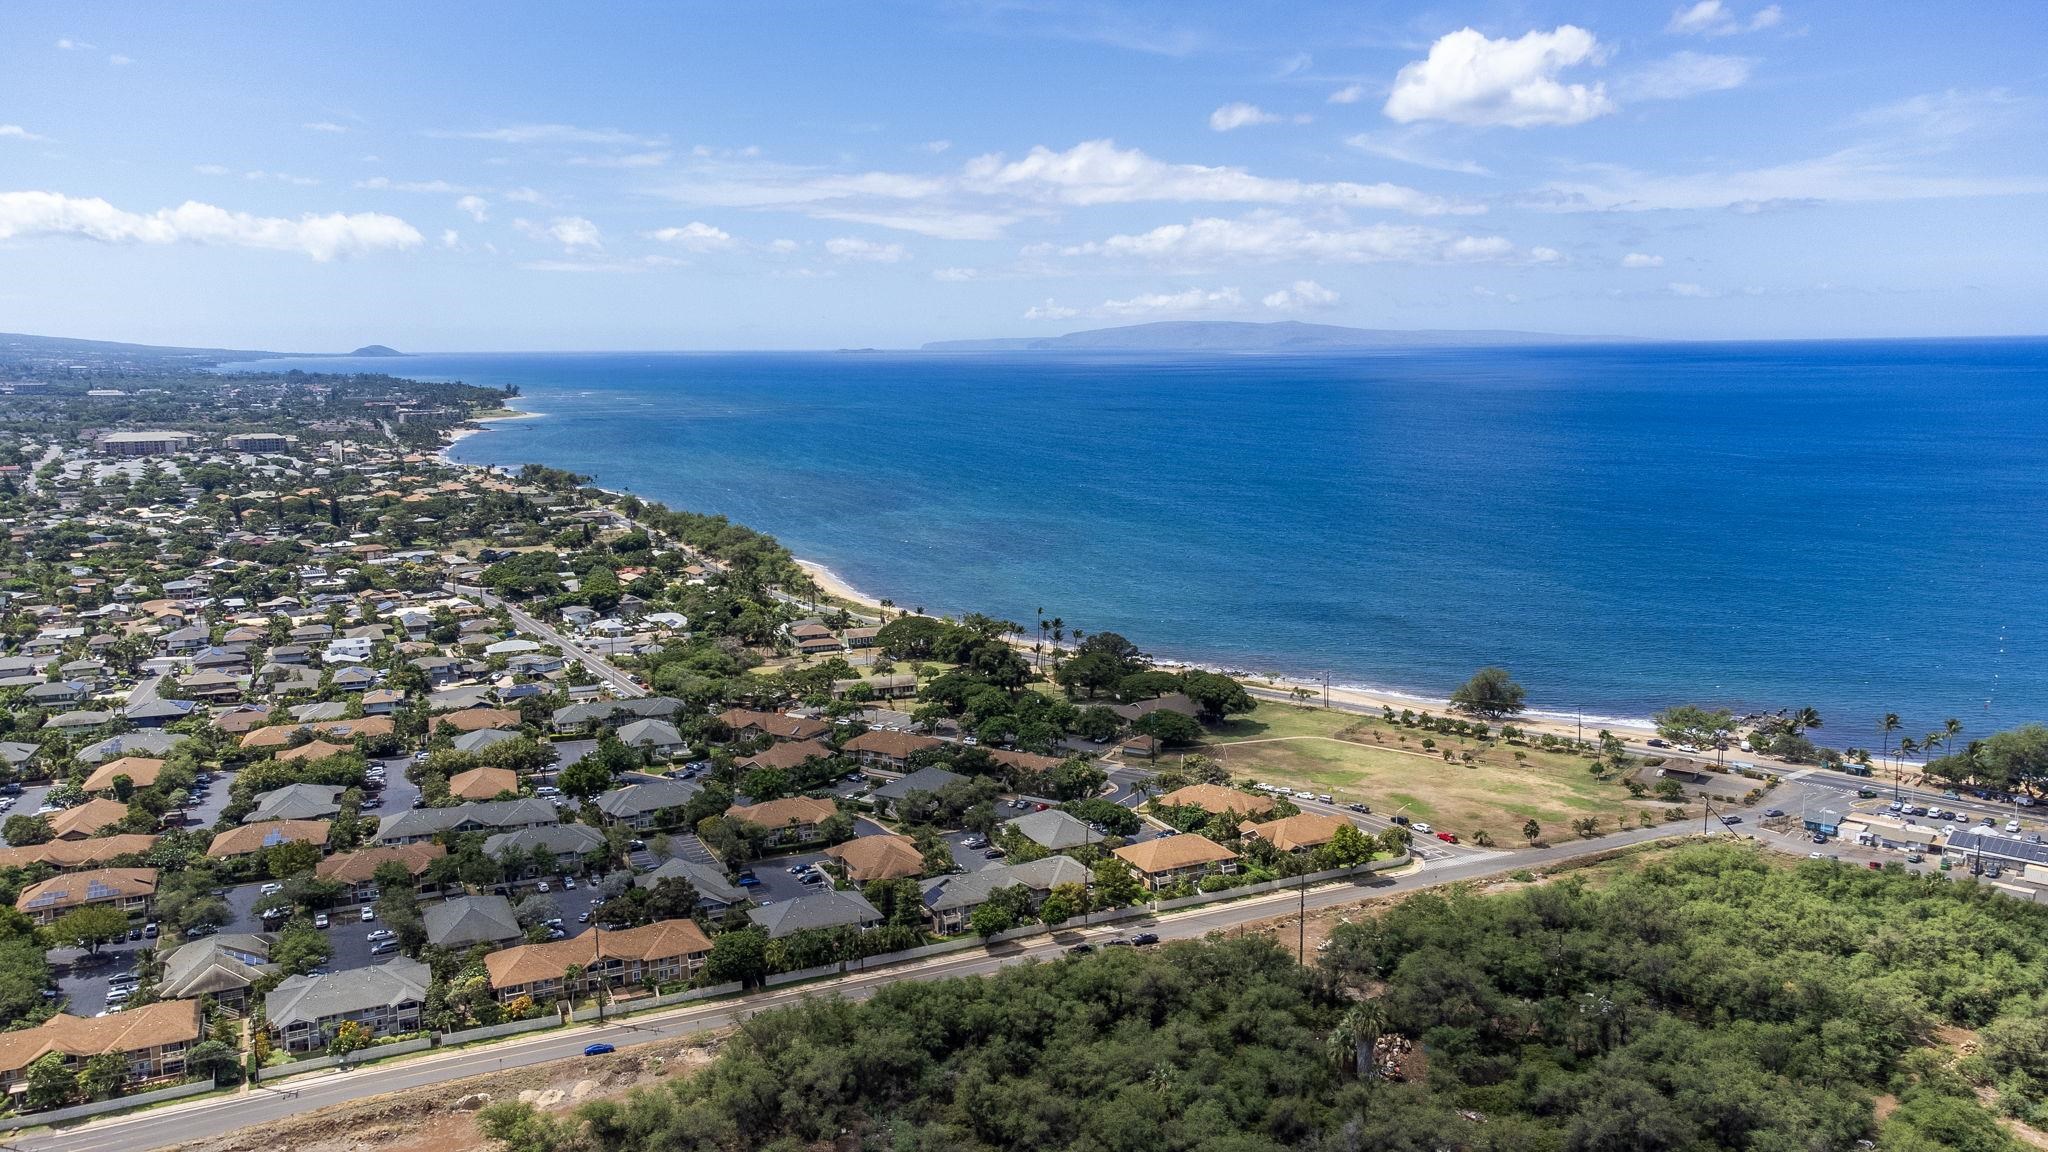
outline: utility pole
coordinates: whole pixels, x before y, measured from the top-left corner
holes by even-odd
[[[1298,965],[1305,968],[1305,942],[1306,908],[1305,902],[1308,872],[1304,871],[1301,875],[1299,890],[1298,925]]]
[[[1583,708],[1582,707],[1575,707],[1575,744],[1583,744]]]
[[[1327,669],[1322,674],[1323,704],[1324,710],[1330,710],[1330,688],[1329,683],[1330,675]]]

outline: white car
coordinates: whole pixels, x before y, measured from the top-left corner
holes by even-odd
[[[536,889],[539,893],[547,893],[551,891],[549,883],[544,880],[537,882]]]
[[[2020,822],[2016,819],[2009,819],[2004,826],[2004,830],[2009,833],[2018,833],[2021,827]]]
[[[1410,826],[1414,832],[1424,835],[1433,835],[1434,831],[1433,827],[1429,824],[1424,822],[1415,822]]]
[[[395,938],[396,933],[391,930],[378,928],[367,932],[365,938],[372,943]]]
[[[577,887],[573,877],[565,877],[563,881],[563,886],[566,891],[574,891]]]
[[[282,883],[272,882],[263,884],[259,890],[259,895],[267,896],[281,893],[282,889]]]
[[[360,910],[360,920],[363,922],[371,922],[376,920],[376,914],[374,908],[366,905]]]
[[[326,929],[330,927],[330,918],[328,914],[324,912],[320,912],[315,915],[313,923],[316,929]]]
[[[535,788],[535,795],[538,797],[551,797],[561,795],[559,788],[552,786],[544,785]]]

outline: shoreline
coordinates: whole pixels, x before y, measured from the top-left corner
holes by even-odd
[[[1655,735],[1655,725],[1648,716],[1625,716],[1533,707],[1506,721],[1524,729],[1571,737],[1607,729],[1623,736],[1640,739]],[[1455,715],[1447,697],[1423,692],[1363,684],[1330,682],[1327,691],[1330,702],[1375,711],[1386,708]],[[1323,681],[1275,672],[1261,672],[1154,654],[1153,662],[1163,669],[1211,671],[1233,675],[1250,687],[1286,693],[1298,687],[1313,691],[1313,700],[1305,707],[1319,707],[1325,691]],[[791,554],[794,562],[817,583],[821,593],[877,615],[884,613],[881,598],[860,590],[824,563]],[[504,467],[456,461],[447,455],[459,441],[490,430],[486,426],[456,428],[437,455],[444,464],[488,472]],[[474,418],[470,423],[476,425],[543,417],[543,412],[515,410],[517,414]],[[1035,641],[1026,634],[1013,635],[1011,643],[1028,651]],[[601,490],[622,498],[637,494],[599,486]],[[909,614],[897,600],[889,611]]]

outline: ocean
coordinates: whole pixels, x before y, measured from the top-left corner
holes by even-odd
[[[593,475],[602,485],[753,525],[869,594],[936,613],[986,612],[1034,626],[1039,612],[1088,631],[1118,631],[1158,656],[1441,697],[1482,664],[1509,667],[1538,709],[1632,718],[1679,701],[1755,710],[1812,705],[1823,713],[1822,742],[1870,747],[1879,715],[1898,711],[1915,737],[1954,715],[1973,737],[2048,714],[2048,341],[2005,340],[1613,345],[1270,356],[844,353],[477,354],[271,362],[313,370],[366,370],[521,387],[518,405],[543,417],[494,424],[454,448],[457,460],[506,467],[534,461]]]

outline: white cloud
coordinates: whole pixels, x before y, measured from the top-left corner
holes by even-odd
[[[1363,99],[1367,91],[1362,84],[1350,84],[1334,92],[1327,99],[1327,103],[1345,105],[1356,103]]]
[[[602,247],[602,239],[598,227],[586,218],[574,216],[553,218],[546,230],[547,235],[570,250],[582,247],[597,248]]]
[[[649,147],[661,142],[612,129],[590,129],[564,124],[544,123],[507,126],[493,129],[465,131],[434,131],[426,134],[439,138],[472,140],[515,145],[577,144],[616,144]]]
[[[241,173],[244,179],[252,181],[271,181],[303,187],[317,186],[322,182],[317,178],[296,175],[287,173],[258,170],[251,170]]]
[[[441,234],[441,243],[444,248],[458,248],[460,241],[459,233],[453,229],[445,229]]]
[[[1748,81],[1755,62],[1749,58],[1681,51],[1625,77],[1617,83],[1617,94],[1626,100],[1670,100],[1739,87]]]
[[[1513,245],[1503,238],[1460,236],[1417,225],[1313,224],[1291,215],[1256,214],[1240,218],[1198,218],[1187,224],[1165,225],[1143,233],[1117,235],[1061,250],[1066,255],[1091,255],[1142,260],[1176,266],[1228,265],[1246,262],[1295,260],[1334,263],[1469,261],[1505,258],[1513,254]]]
[[[1426,149],[1426,140],[1417,138],[1428,136],[1428,129],[1421,126],[1410,126],[1383,133],[1359,133],[1345,139],[1348,145],[1377,156],[1430,169],[1482,176],[1491,175],[1490,171],[1474,161],[1441,157]]]
[[[1146,293],[1122,300],[1106,300],[1094,310],[1097,315],[1122,318],[1166,315],[1181,315],[1206,312],[1235,310],[1242,307],[1243,301],[1240,291],[1235,286],[1212,290],[1190,288],[1176,293]]]
[[[108,61],[112,66],[121,67],[134,63],[132,58],[122,54],[117,53],[109,56]]]
[[[1562,25],[1550,32],[1532,31],[1515,40],[1489,38],[1469,27],[1443,36],[1433,44],[1426,59],[1403,66],[1383,110],[1387,116],[1404,124],[1432,119],[1479,126],[1529,127],[1578,124],[1616,110],[1601,84],[1565,84],[1556,77],[1563,69],[1604,60],[1605,50],[1591,33],[1572,25]]]
[[[1336,305],[1340,298],[1339,294],[1312,280],[1298,280],[1291,287],[1278,290],[1263,297],[1262,304],[1268,309],[1278,311],[1299,311],[1326,308]]]
[[[1546,264],[1562,262],[1564,258],[1563,253],[1554,248],[1543,246],[1532,246],[1526,254],[1526,259],[1532,264]]]
[[[1782,21],[1783,11],[1775,4],[1760,9],[1745,22],[1721,0],[1698,0],[1698,2],[1675,11],[1666,29],[1669,33],[1683,35],[1727,36],[1745,32],[1760,31],[1777,25]]]
[[[934,270],[931,274],[933,280],[944,282],[965,282],[977,279],[979,273],[976,269],[965,267],[945,267]]]
[[[621,169],[634,169],[659,167],[667,163],[671,154],[663,149],[643,152],[596,156],[575,156],[568,161],[572,166]]]
[[[28,191],[0,193],[0,240],[66,235],[108,243],[174,244],[179,242],[297,252],[321,261],[373,251],[416,248],[424,241],[420,233],[400,218],[376,213],[304,215],[294,219],[255,216],[193,201],[147,214],[123,211],[101,198],[76,198],[57,193]]]
[[[1042,304],[1033,306],[1022,315],[1025,320],[1064,320],[1076,317],[1079,313],[1077,309],[1057,304],[1051,297]]]
[[[303,128],[310,131],[333,134],[339,134],[351,131],[350,127],[331,121],[318,121],[302,124]]]
[[[779,238],[766,245],[769,251],[778,254],[785,255],[797,252],[801,246],[797,241],[785,238]]]
[[[1665,262],[1663,256],[1636,252],[1632,252],[1625,255],[1621,261],[1621,267],[1629,269],[1646,269],[1662,267]]]
[[[1252,104],[1243,102],[1235,102],[1219,107],[1211,113],[1208,122],[1211,129],[1218,132],[1226,132],[1243,127],[1281,122],[1282,116],[1267,112]]]
[[[969,162],[963,174],[966,187],[981,192],[1010,192],[1050,201],[1081,206],[1152,201],[1202,202],[1207,201],[1285,204],[1316,203],[1340,206],[1398,210],[1422,214],[1479,210],[1460,206],[1417,190],[1387,183],[1314,182],[1258,177],[1241,168],[1167,163],[1136,149],[1118,149],[1113,140],[1086,141],[1060,153],[1040,146],[1014,162],[996,153]]]
[[[1828,202],[1848,203],[2033,194],[2048,191],[2048,179],[2036,177],[1981,177],[1944,170],[1912,171],[1908,165],[1909,156],[1889,147],[1857,146],[1809,160],[1734,172],[1659,176],[1614,166],[1590,166],[1588,180],[1551,182],[1536,191],[1530,206],[1560,211],[1625,211],[1727,209],[1748,212],[1775,205]]]
[[[895,263],[908,259],[908,254],[902,245],[891,243],[886,244],[855,237],[839,237],[827,240],[824,246],[827,252],[841,260],[855,260],[882,263]]]
[[[0,138],[10,138],[28,141],[40,141],[46,138],[30,132],[22,126],[14,124],[0,124]]]
[[[875,226],[947,240],[981,240],[998,238],[1019,216],[1008,214],[911,207],[895,210],[862,211],[857,209],[820,206],[809,210],[808,214],[817,219]]]
[[[729,249],[735,246],[735,239],[726,231],[699,221],[693,221],[683,226],[662,228],[648,234],[650,238],[695,252],[706,252]]]
[[[944,139],[938,139],[925,142],[918,146],[923,151],[936,155],[948,151],[952,146],[952,141]]]
[[[1675,296],[1685,298],[1710,298],[1717,294],[1711,290],[1696,283],[1682,282],[1672,282],[1667,285],[1668,292]]]
[[[549,199],[542,193],[529,187],[521,187],[507,190],[503,193],[503,198],[508,201],[540,205],[546,205]]]
[[[438,179],[419,181],[398,181],[382,175],[355,182],[358,189],[434,194],[468,194],[481,190]]]
[[[75,40],[68,38],[60,38],[55,43],[55,47],[61,50],[70,51],[93,50],[96,46],[90,43]]]
[[[489,218],[488,214],[489,202],[481,196],[471,194],[460,197],[454,204],[457,209],[467,214],[478,223],[486,222]]]

